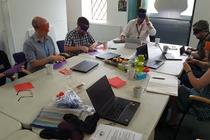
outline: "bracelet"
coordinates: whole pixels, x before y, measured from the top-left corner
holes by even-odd
[[[191,72],[193,71],[191,70],[190,70],[185,73],[187,74]]]

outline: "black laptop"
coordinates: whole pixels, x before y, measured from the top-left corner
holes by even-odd
[[[95,67],[98,66],[98,63],[96,62],[84,60],[84,61],[81,62],[71,68],[71,70],[78,71],[79,72],[86,73]]]
[[[164,61],[159,59],[149,59],[148,54],[148,48],[147,44],[143,44],[143,45],[137,48],[136,51],[136,56],[140,55],[144,55],[145,59],[145,61],[144,66],[154,69],[155,69],[159,68],[163,63],[164,65]]]
[[[90,87],[86,90],[91,101],[93,106],[100,117],[105,119],[110,120],[117,123],[122,124],[127,126],[134,115],[136,111],[140,105],[140,103],[138,102],[133,101],[125,99],[118,97],[115,96],[113,91],[110,85],[106,76],[104,76],[96,82]]]
[[[121,56],[120,55],[115,53],[109,52],[105,52],[107,53],[104,53],[96,55],[96,58],[104,60],[112,59],[113,58]]]

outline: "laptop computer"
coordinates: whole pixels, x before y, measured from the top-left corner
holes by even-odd
[[[159,68],[163,63],[164,65],[164,61],[159,59],[149,59],[148,54],[148,48],[147,44],[143,44],[143,45],[137,48],[136,51],[136,56],[140,55],[144,55],[145,59],[145,61],[144,66],[154,69],[155,69]]]
[[[115,53],[110,52],[106,52],[106,53],[99,54],[95,56],[95,57],[99,59],[106,60],[117,57],[121,56],[120,55]]]
[[[136,38],[125,38],[125,48],[130,49],[134,49],[138,48],[141,44],[141,40]]]
[[[174,55],[171,53],[164,53],[161,47],[158,45],[158,46],[160,49],[162,53],[162,56],[167,60],[180,60],[178,61],[182,60],[182,58]]]
[[[86,90],[89,97],[91,101],[93,106],[100,117],[117,123],[122,124],[127,126],[137,110],[140,105],[140,103],[135,101],[133,101],[118,97],[115,96],[113,91],[110,85],[106,76],[104,76],[97,81],[91,86]]]
[[[72,67],[71,66],[71,70],[80,72],[85,73],[89,72],[91,70],[95,67],[98,66],[99,63],[91,61],[83,60],[85,61],[83,61]]]

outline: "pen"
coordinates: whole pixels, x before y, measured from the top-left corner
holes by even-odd
[[[117,48],[108,48],[112,50],[117,50]]]
[[[165,80],[165,78],[161,77],[151,77],[154,79]]]

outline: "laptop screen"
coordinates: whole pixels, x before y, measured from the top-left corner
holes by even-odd
[[[147,59],[148,61],[148,51],[147,44],[143,44],[143,45],[137,48],[136,51],[136,56],[140,55],[144,55],[146,61]]]
[[[94,107],[97,112],[101,113],[101,110],[102,112],[104,106],[115,98],[115,96],[106,76],[103,76],[102,78],[97,81],[90,87],[86,90],[91,101]]]

